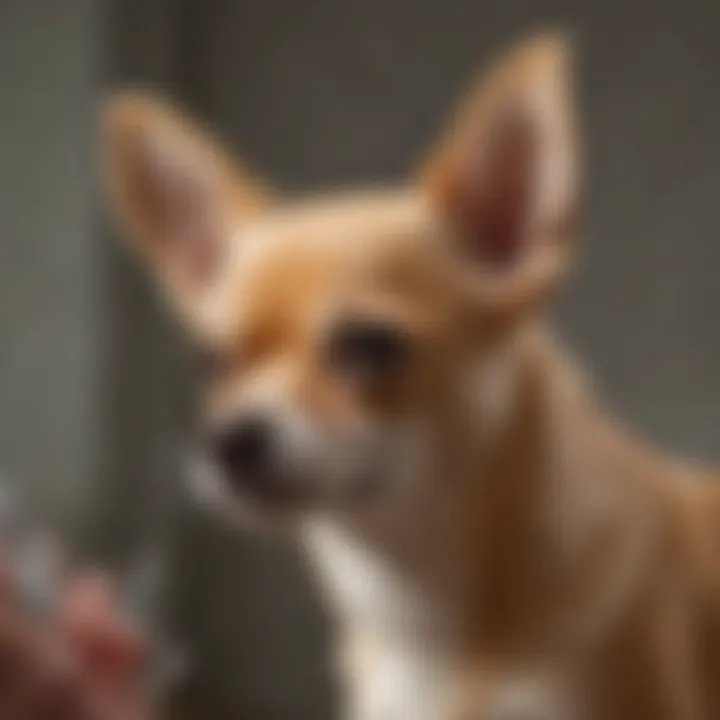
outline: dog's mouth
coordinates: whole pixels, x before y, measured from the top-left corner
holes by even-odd
[[[214,518],[232,527],[236,526],[257,531],[265,531],[279,527],[290,526],[301,515],[307,499],[296,494],[269,492],[262,493],[252,492],[229,479],[218,465],[203,452],[196,452],[189,459],[185,466],[184,477],[188,492],[193,501]]]
[[[229,475],[206,454],[197,453],[190,460],[186,474],[191,493],[195,499],[224,515],[240,515],[241,519],[247,516],[270,520],[290,520],[307,513],[322,511],[351,512],[371,505],[381,500],[389,485],[382,470],[383,464],[377,454],[362,468],[346,477],[331,478],[292,472],[267,471],[260,475],[249,476]]]

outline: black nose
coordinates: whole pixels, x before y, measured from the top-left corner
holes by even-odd
[[[260,417],[248,417],[237,422],[220,432],[213,441],[215,455],[220,464],[230,477],[247,482],[266,474],[270,460],[272,440],[272,429],[268,421]]]

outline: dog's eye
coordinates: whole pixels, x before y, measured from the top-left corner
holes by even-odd
[[[329,339],[327,357],[332,369],[364,376],[386,375],[397,370],[406,359],[409,349],[408,339],[400,329],[391,325],[378,322],[360,321],[348,321],[337,327]]]

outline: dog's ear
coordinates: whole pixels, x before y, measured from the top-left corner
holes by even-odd
[[[196,313],[233,251],[234,237],[243,218],[259,212],[268,201],[268,192],[235,166],[217,144],[190,122],[160,101],[138,93],[121,93],[110,99],[103,114],[102,139],[107,176],[114,205],[131,241],[153,268],[164,286],[188,311]]]
[[[551,286],[565,265],[575,231],[578,185],[576,129],[570,102],[570,48],[567,39],[558,35],[547,35],[530,40],[506,57],[470,97],[438,150],[425,167],[422,179],[425,191],[444,219],[475,277],[475,287],[500,301],[533,302]],[[484,274],[484,282],[478,282],[477,272]]]

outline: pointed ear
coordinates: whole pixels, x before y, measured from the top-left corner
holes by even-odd
[[[112,200],[132,243],[152,266],[167,289],[186,305],[198,304],[213,283],[227,258],[238,223],[245,217],[260,211],[267,200],[267,193],[259,184],[237,170],[217,144],[188,121],[159,101],[137,93],[122,93],[110,99],[103,114],[102,139],[106,168]]]
[[[575,229],[578,195],[576,132],[570,102],[570,51],[567,39],[556,35],[540,37],[525,43],[503,60],[468,100],[439,149],[423,171],[424,190],[447,223],[473,271],[485,274],[484,286],[501,295],[524,295],[528,299],[549,288],[565,264]]]

